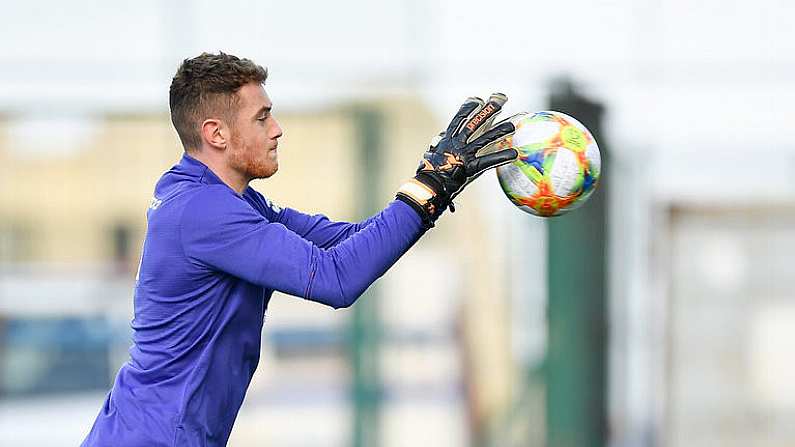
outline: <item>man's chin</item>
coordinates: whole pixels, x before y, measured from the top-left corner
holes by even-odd
[[[266,176],[262,177],[264,178],[268,178],[274,175],[275,175],[278,170],[278,165],[274,167],[273,167]]]
[[[278,170],[278,163],[272,166],[264,167],[257,168],[254,172],[250,172],[250,177],[253,179],[263,179],[268,178],[274,175]]]

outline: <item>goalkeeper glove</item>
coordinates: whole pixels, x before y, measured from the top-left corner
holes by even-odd
[[[483,155],[477,155],[478,151],[502,139],[516,130],[512,122],[506,120],[490,128],[491,124],[508,98],[504,94],[494,93],[486,103],[478,97],[468,98],[456,114],[445,131],[432,141],[430,148],[426,151],[414,178],[401,185],[396,198],[410,205],[418,212],[426,228],[432,228],[436,220],[448,207],[454,212],[453,200],[463,189],[469,183],[488,169],[511,162],[518,157],[518,152],[512,148],[500,150]]]

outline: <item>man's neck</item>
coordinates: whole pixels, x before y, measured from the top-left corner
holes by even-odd
[[[203,163],[218,177],[228,186],[239,194],[242,194],[247,187],[250,180],[241,175],[236,171],[228,166],[223,159],[210,155],[203,149],[198,151],[192,151],[188,153],[189,156]]]

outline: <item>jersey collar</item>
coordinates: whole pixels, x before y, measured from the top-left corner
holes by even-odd
[[[200,161],[192,157],[186,153],[184,153],[179,163],[180,168],[187,174],[192,177],[196,177],[199,182],[206,184],[225,184],[210,168]]]

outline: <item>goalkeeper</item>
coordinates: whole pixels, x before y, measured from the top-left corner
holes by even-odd
[[[134,295],[133,343],[129,361],[122,366],[83,446],[225,446],[259,358],[263,317],[274,289],[339,309],[349,306],[431,227],[465,185],[486,170],[517,158],[517,151],[509,149],[478,157],[475,152],[515,131],[512,123],[491,124],[507,98],[497,93],[486,102],[474,97],[467,100],[423,157],[415,176],[397,189],[396,199],[378,214],[360,223],[332,222],[322,215],[310,216],[288,208],[278,208],[249,186],[250,180],[271,177],[278,169],[278,141],[283,132],[272,113],[272,104],[264,89],[267,71],[252,61],[225,54],[204,54],[181,63],[170,86],[171,119],[185,150],[180,162],[164,174],[155,186],[154,198],[147,212],[148,225]]]

